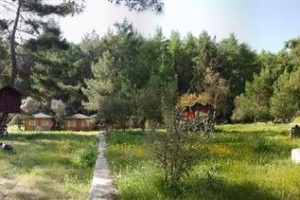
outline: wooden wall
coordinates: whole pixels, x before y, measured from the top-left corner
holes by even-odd
[[[29,118],[25,118],[25,130],[32,131],[42,131],[51,130],[55,122],[53,118],[33,118],[27,117]]]
[[[88,119],[65,119],[64,122],[64,128],[65,130],[78,131],[88,131],[93,130],[94,124],[92,120]]]

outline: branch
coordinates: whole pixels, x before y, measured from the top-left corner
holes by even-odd
[[[0,6],[4,8],[5,10],[10,11],[14,13],[17,11],[15,10],[14,10],[11,8],[7,7],[7,5],[3,4],[0,3]]]
[[[164,3],[161,1],[163,0],[108,0],[109,2],[114,3],[118,5],[124,5],[130,9],[128,10],[134,10],[138,12],[142,12],[148,10],[152,10],[156,11],[157,14],[162,13],[164,8]]]
[[[37,35],[33,34],[36,32],[34,31],[30,32],[30,31],[22,29],[17,29],[17,31],[28,34],[29,35],[36,37],[38,37],[38,35]]]
[[[0,0],[0,2],[3,2],[2,6],[3,4],[7,4],[15,8],[16,10],[17,8],[16,4],[13,4],[13,3],[6,0]]]

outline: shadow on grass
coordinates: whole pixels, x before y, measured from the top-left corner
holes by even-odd
[[[94,159],[92,158],[85,158],[88,154],[86,151],[90,149],[94,150],[97,143],[96,135],[82,135],[74,133],[50,133],[17,133],[11,134],[7,137],[1,138],[1,142],[7,143],[13,145],[14,148],[13,153],[4,155],[2,154],[7,161],[13,166],[22,172],[28,172],[32,171],[36,167],[42,167],[58,165],[72,167],[78,162],[80,164],[84,161],[88,159]],[[96,154],[98,152],[95,150]]]
[[[211,178],[203,177],[197,180],[188,180],[180,184],[181,189],[177,190],[172,189],[167,187],[164,183],[162,179],[158,178],[155,182],[149,183],[148,187],[139,188],[135,188],[128,187],[126,190],[122,191],[122,199],[188,199],[194,199],[217,200],[280,200],[280,198],[276,197],[269,188],[259,186],[259,185],[253,182],[247,181],[239,183],[230,182],[224,178],[216,177]]]
[[[6,141],[21,141],[44,140],[54,140],[58,141],[67,140],[72,140],[76,141],[89,140],[98,136],[94,135],[87,135],[72,133],[13,133],[15,134],[11,134],[7,137],[2,138],[1,140]]]
[[[127,132],[119,131],[110,131],[107,136],[108,136],[107,139],[109,144],[121,144],[125,143],[132,144],[138,144],[136,145],[143,144],[145,141],[145,133],[143,133],[140,131],[125,131]]]
[[[287,136],[289,135],[289,131],[288,128],[285,130],[280,130],[266,129],[262,129],[264,128],[254,130],[248,129],[247,128],[239,130],[229,130],[218,128],[216,128],[214,132],[214,133],[219,134],[223,134],[221,133],[228,134],[241,134],[249,136],[255,136],[253,137],[260,135],[271,136],[275,136],[282,135]]]
[[[208,199],[228,200],[226,199],[235,200],[279,200],[279,198],[275,196],[269,188],[259,186],[259,185],[253,182],[247,181],[239,183],[230,182],[224,178],[216,177],[212,177],[208,178],[206,176],[195,182],[191,182],[190,181],[191,185],[185,184],[184,198],[189,199],[205,199],[210,200]],[[194,196],[189,196],[192,194]]]
[[[218,129],[218,130],[210,141],[210,145],[221,145],[231,150],[236,155],[238,160],[244,159],[248,159],[252,157],[263,157],[273,159],[280,159],[289,157],[291,149],[298,147],[298,142],[295,140],[289,140],[288,131],[283,131],[281,130],[277,131],[265,129],[259,130],[244,130],[240,131],[236,130],[226,130]],[[222,156],[215,153],[213,156],[218,157]],[[226,155],[224,157],[233,156],[231,155]]]

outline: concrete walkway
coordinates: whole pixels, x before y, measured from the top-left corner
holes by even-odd
[[[117,199],[117,191],[113,183],[113,182],[110,171],[109,172],[107,161],[105,157],[104,158],[104,153],[106,146],[105,131],[100,131],[99,136],[99,143],[98,152],[99,152],[94,172],[94,176],[93,178],[91,192],[90,196],[90,200],[113,200]]]

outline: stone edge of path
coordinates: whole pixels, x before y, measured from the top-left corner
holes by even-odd
[[[109,170],[107,161],[105,157],[104,158],[104,154],[106,147],[106,136],[107,132],[105,131],[101,131],[100,130],[99,135],[98,156],[96,162],[92,183],[90,196],[89,200],[96,200],[100,199],[104,200],[113,200],[118,199],[117,196],[117,190],[113,182],[113,181],[110,170]]]

